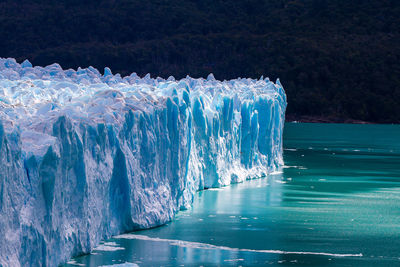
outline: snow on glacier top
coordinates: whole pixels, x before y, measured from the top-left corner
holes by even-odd
[[[13,58],[0,58],[0,120],[7,132],[11,132],[16,128],[20,129],[24,150],[34,152],[53,143],[55,138],[51,136],[51,123],[61,116],[65,116],[76,122],[82,122],[90,124],[96,123],[121,124],[124,119],[124,114],[130,110],[135,111],[148,111],[164,103],[170,96],[175,102],[190,105],[189,101],[200,96],[206,115],[217,111],[220,106],[223,96],[232,96],[235,100],[235,106],[239,107],[240,101],[252,100],[257,96],[263,96],[269,98],[282,98],[285,103],[286,97],[279,79],[274,83],[267,78],[262,78],[258,80],[241,78],[227,81],[217,81],[211,73],[206,79],[201,78],[195,79],[188,76],[184,79],[178,80],[171,76],[166,80],[160,77],[151,78],[149,74],[142,78],[135,73],[124,77],[119,74],[113,75],[110,69],[106,67],[103,75],[93,67],[64,70],[57,63],[44,67],[34,66],[27,60],[20,64]]]

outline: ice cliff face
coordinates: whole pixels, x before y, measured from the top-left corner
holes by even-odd
[[[205,188],[222,186],[267,174],[282,165],[282,133],[287,98],[279,81],[275,84],[266,79],[241,79],[219,82],[211,75],[206,79],[187,78],[177,81],[172,77],[167,80],[148,77],[141,78],[134,74],[123,78],[118,74],[114,76],[107,67],[103,76],[95,68],[63,70],[57,63],[46,67],[33,67],[27,60],[20,65],[13,59],[0,59],[0,237],[0,266],[55,266],[73,255],[89,252],[102,239],[134,229],[156,226],[171,220],[178,210],[189,206],[195,192]]]

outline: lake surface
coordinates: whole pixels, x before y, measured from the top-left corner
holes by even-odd
[[[400,266],[400,126],[390,125],[301,124],[290,123],[285,125],[284,142],[284,153],[285,165],[283,173],[223,188],[198,192],[191,210],[180,212],[174,221],[162,227],[126,234],[109,240],[91,254],[73,259],[70,263],[93,266],[127,263],[126,266],[214,266],[222,265],[237,266]]]

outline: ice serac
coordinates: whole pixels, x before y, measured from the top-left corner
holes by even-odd
[[[0,237],[0,266],[55,266],[80,253],[87,253],[103,239],[127,231],[161,225],[171,220],[178,210],[189,207],[196,191],[206,188],[222,186],[265,175],[276,170],[282,163],[282,134],[287,96],[278,80],[275,84],[267,79],[239,79],[220,82],[211,75],[206,79],[195,79],[188,77],[182,80],[141,77],[135,74],[123,78],[106,68],[103,76],[94,67],[63,70],[57,63],[44,67],[33,66],[28,60],[19,65],[14,59],[0,59]]]

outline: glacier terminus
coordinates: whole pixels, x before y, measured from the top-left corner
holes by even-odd
[[[171,220],[178,211],[190,207],[195,193],[203,189],[222,186],[264,176],[279,169],[282,164],[282,136],[286,105],[286,95],[280,82],[273,83],[268,78],[219,81],[211,74],[205,79],[187,77],[183,79],[140,77],[134,73],[128,76],[113,75],[110,69],[106,67],[103,75],[94,67],[63,70],[60,65],[54,64],[44,67],[34,66],[27,60],[20,64],[14,59],[0,59],[0,266],[56,266],[73,256],[89,252],[103,240],[120,233],[162,225]]]

